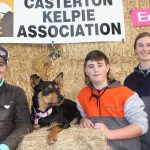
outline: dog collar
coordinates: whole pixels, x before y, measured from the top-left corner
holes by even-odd
[[[42,112],[36,113],[34,124],[38,124],[38,122],[40,118],[44,118],[48,116],[52,113],[52,108],[48,109],[48,111],[43,113]]]
[[[41,112],[37,113],[36,115],[41,118],[43,118],[49,116],[52,112],[52,108],[48,109],[48,111],[43,113]]]

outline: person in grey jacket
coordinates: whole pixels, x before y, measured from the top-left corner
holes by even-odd
[[[85,80],[86,86],[78,93],[77,107],[83,117],[80,121],[80,126],[86,128],[95,128],[98,132],[101,131],[105,136],[112,150],[141,150],[139,140],[139,136],[146,134],[148,127],[147,113],[144,110],[145,106],[142,100],[137,93],[130,89],[122,85],[117,81],[115,79],[111,79],[109,74],[110,72],[110,65],[108,57],[101,51],[97,50],[94,50],[89,52],[86,56],[84,62],[84,66]]]
[[[25,92],[21,88],[17,86],[11,85],[5,82],[4,77],[7,70],[8,65],[7,67],[9,56],[8,52],[5,48],[1,47],[0,48],[0,150],[16,150],[19,144],[23,138],[24,134],[28,133],[32,131],[32,127],[30,119],[30,114],[27,100],[25,94]]]

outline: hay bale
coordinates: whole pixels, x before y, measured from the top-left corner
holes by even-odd
[[[105,138],[101,132],[94,129],[88,128],[81,128],[78,126],[71,126],[73,127],[64,130],[60,133],[57,142],[50,146],[47,143],[47,138],[46,138],[48,133],[47,128],[41,128],[40,130],[36,130],[32,133],[25,136],[24,139],[19,146],[17,150],[58,150],[101,150],[111,150],[109,146],[108,147],[107,142]]]

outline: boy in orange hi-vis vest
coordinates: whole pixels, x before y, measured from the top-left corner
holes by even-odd
[[[138,137],[146,133],[148,129],[148,124],[147,115],[143,108],[145,107],[143,101],[139,97],[137,93],[126,87],[121,85],[118,81],[110,79],[109,75],[110,69],[109,59],[107,57],[102,51],[95,50],[88,53],[85,59],[84,66],[85,78],[85,82],[87,86],[82,89],[79,93],[77,102],[77,106],[81,113],[82,117],[80,121],[80,125],[86,128],[91,127],[96,129],[102,131],[108,140],[109,144],[113,150],[125,150],[123,149],[132,150],[140,150],[140,143]]]

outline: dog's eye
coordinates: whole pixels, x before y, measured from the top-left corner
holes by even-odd
[[[57,85],[55,85],[55,88],[58,90],[60,90],[60,87]]]
[[[47,87],[46,90],[48,91],[52,90],[52,87]]]
[[[51,93],[52,91],[52,89],[48,87],[46,89],[42,90],[42,94],[45,96]]]
[[[44,89],[44,91],[51,91],[53,89],[50,87],[46,87],[48,88]]]
[[[46,88],[51,89],[52,89],[52,85],[50,85]]]

